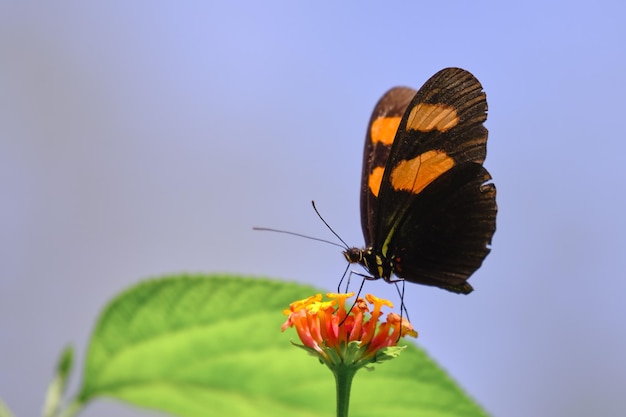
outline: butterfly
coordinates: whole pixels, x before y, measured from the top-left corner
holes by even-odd
[[[360,204],[362,229],[366,248],[347,248],[343,253],[349,263],[359,263],[372,276],[367,279],[382,279],[388,282],[405,281],[442,288],[457,293],[469,294],[474,288],[466,281],[478,269],[489,252],[496,225],[496,188],[489,173],[482,165],[486,156],[487,129],[483,125],[487,117],[486,95],[479,81],[468,71],[458,68],[445,68],[434,75],[417,91],[404,87],[395,87],[384,94],[375,107],[368,126],[364,151]]]

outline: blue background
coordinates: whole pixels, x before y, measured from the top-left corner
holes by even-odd
[[[326,219],[350,245],[362,246],[358,204],[362,149],[367,121],[378,98],[393,85],[421,86],[436,70],[455,65],[472,71],[484,85],[489,103],[487,166],[498,187],[499,217],[491,255],[470,281],[477,291],[466,297],[431,288],[408,285],[406,299],[412,321],[420,333],[419,343],[493,416],[619,416],[626,410],[626,342],[625,321],[626,259],[624,122],[626,106],[626,13],[622,2],[533,1],[517,2],[313,2],[309,5],[286,2],[200,2],[110,1],[97,5],[78,2],[1,2],[0,13],[0,395],[19,416],[38,416],[44,392],[61,347],[74,342],[82,365],[87,341],[100,309],[115,294],[138,280],[167,273],[218,271],[273,276],[333,289],[346,264],[337,247],[293,237],[252,231],[251,226],[275,227],[332,239],[309,205],[313,198]],[[145,413],[113,402],[96,401],[83,416],[137,416]],[[366,290],[397,300],[390,285],[368,282]]]

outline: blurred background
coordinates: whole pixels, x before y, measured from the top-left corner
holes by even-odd
[[[499,215],[492,253],[470,281],[476,292],[463,297],[434,288],[408,285],[405,301],[423,347],[493,416],[622,416],[626,407],[626,339],[623,295],[626,290],[626,220],[624,135],[626,52],[623,2],[530,1],[522,2],[315,2],[309,5],[275,1],[253,2],[0,2],[0,395],[18,416],[37,416],[59,351],[70,342],[77,348],[79,366],[99,311],[115,294],[142,279],[177,272],[227,272],[275,277],[334,289],[346,265],[338,247],[299,238],[251,230],[253,226],[274,227],[334,240],[309,206],[313,198],[326,219],[349,245],[363,245],[359,216],[359,187],[365,127],[377,99],[392,85],[421,86],[433,73],[447,66],[460,66],[474,73],[484,86],[489,102],[487,166],[498,188]],[[155,414],[104,400],[89,405],[83,416],[138,416]],[[374,281],[365,288],[398,301],[392,286]],[[81,378],[76,372],[71,382],[73,391]]]

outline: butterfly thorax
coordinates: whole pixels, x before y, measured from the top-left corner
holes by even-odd
[[[364,249],[354,247],[346,249],[343,253],[346,259],[350,263],[357,263],[363,266],[371,275],[371,279],[379,279],[381,278],[389,282],[394,269],[393,262],[389,259],[376,252],[372,246]]]

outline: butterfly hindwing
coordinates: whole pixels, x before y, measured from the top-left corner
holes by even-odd
[[[472,288],[465,281],[478,268],[489,251],[488,245],[495,230],[495,185],[486,183],[492,178],[482,165],[486,155],[487,130],[483,125],[487,115],[486,96],[479,81],[470,73],[458,68],[447,68],[432,76],[417,93],[407,88],[395,88],[386,93],[376,106],[369,125],[366,139],[361,190],[361,209],[362,225],[367,247],[362,251],[363,259],[358,261],[376,278],[390,279],[391,273],[412,282],[441,287],[455,292],[468,293]]]
[[[479,163],[467,162],[459,165],[441,175],[413,199],[401,222],[392,234],[388,246],[388,255],[394,259],[394,274],[409,281],[427,285],[434,285],[454,292],[469,293],[473,288],[465,281],[480,266],[490,250],[488,245],[495,230],[496,207],[495,202],[495,185],[486,182],[491,179],[490,174]]]
[[[416,90],[405,87],[394,87],[384,94],[375,107],[369,122],[366,137],[364,153],[361,189],[361,220],[366,246],[370,246],[374,239],[377,200],[380,183],[393,141],[403,116],[409,104],[415,95]]]

